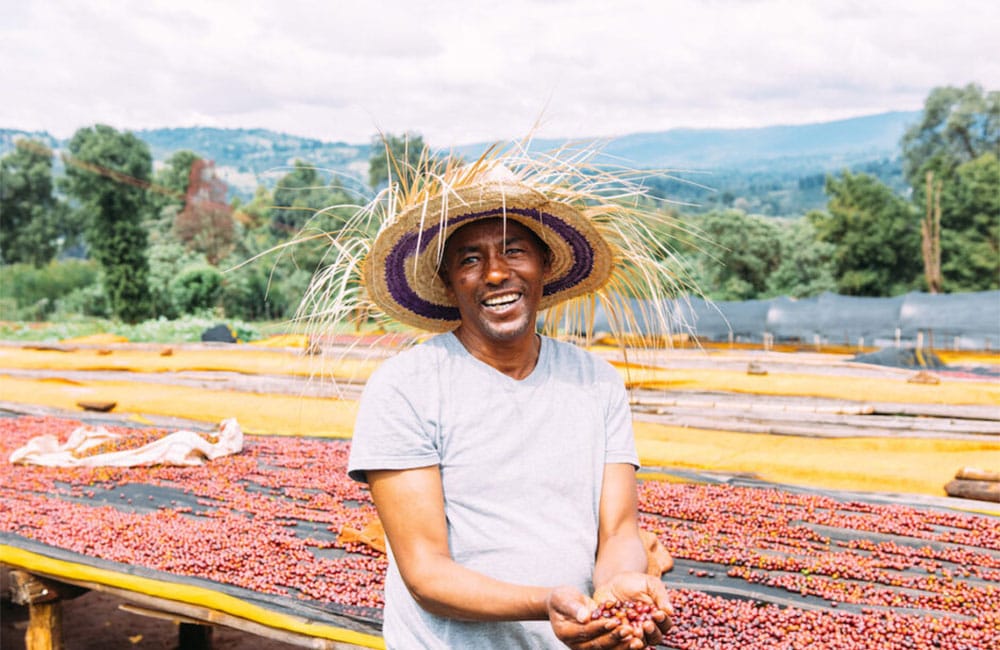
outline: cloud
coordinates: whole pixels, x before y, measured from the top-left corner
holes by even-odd
[[[503,3],[377,1],[356,3],[267,0],[205,3],[199,0],[85,1],[34,0],[6,7],[0,30],[0,83],[6,99],[0,105],[0,127],[46,130],[65,137],[77,128],[102,121],[124,129],[192,125],[262,127],[331,140],[365,142],[376,130],[420,132],[437,146],[522,136],[544,110],[543,136],[606,136],[679,127],[728,127],[815,121],[896,109],[916,109],[934,86],[979,82],[991,90],[1000,86],[1000,57],[993,56],[1000,6],[982,0],[793,2],[789,0],[619,0],[509,0]]]

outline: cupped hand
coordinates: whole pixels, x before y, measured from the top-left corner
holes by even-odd
[[[636,635],[628,626],[621,625],[621,621],[616,618],[591,618],[597,607],[594,601],[572,587],[557,587],[550,592],[546,602],[550,623],[557,638],[573,650],[628,650],[644,647],[640,645],[635,645]]]
[[[658,577],[636,572],[629,572],[616,575],[609,581],[596,589],[593,599],[598,604],[630,601],[648,604],[653,608],[648,618],[637,626],[622,625],[636,642],[626,647],[639,648],[660,643],[671,625],[670,617],[673,613],[666,588]]]

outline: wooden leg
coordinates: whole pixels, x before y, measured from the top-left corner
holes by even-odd
[[[19,569],[10,569],[9,574],[12,603],[23,605],[27,605],[29,609],[29,623],[25,638],[25,650],[63,650],[62,631],[62,599],[77,597],[87,590],[40,577]]]
[[[29,604],[29,623],[25,637],[25,650],[63,650],[62,633],[62,602],[57,601],[33,604]]]
[[[183,622],[179,623],[178,650],[211,650],[212,626]]]

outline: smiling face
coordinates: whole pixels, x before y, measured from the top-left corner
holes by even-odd
[[[534,336],[536,316],[542,295],[544,277],[549,268],[549,251],[532,231],[514,220],[486,219],[458,228],[448,239],[445,247],[441,276],[450,294],[455,300],[461,316],[461,324],[455,333],[465,342],[474,341],[477,345],[494,346],[498,343],[510,343],[522,339],[527,340]]]

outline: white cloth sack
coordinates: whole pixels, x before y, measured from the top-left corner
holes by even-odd
[[[195,466],[220,457],[241,452],[243,445],[243,433],[235,418],[228,418],[220,423],[218,434],[219,441],[213,444],[197,433],[185,430],[176,431],[139,448],[91,455],[86,455],[87,451],[99,445],[119,439],[124,436],[112,433],[101,427],[80,426],[71,433],[66,443],[60,445],[57,437],[53,435],[44,435],[33,438],[25,445],[10,454],[10,463],[30,464],[54,467],[92,467],[103,466],[126,467],[153,465]]]

